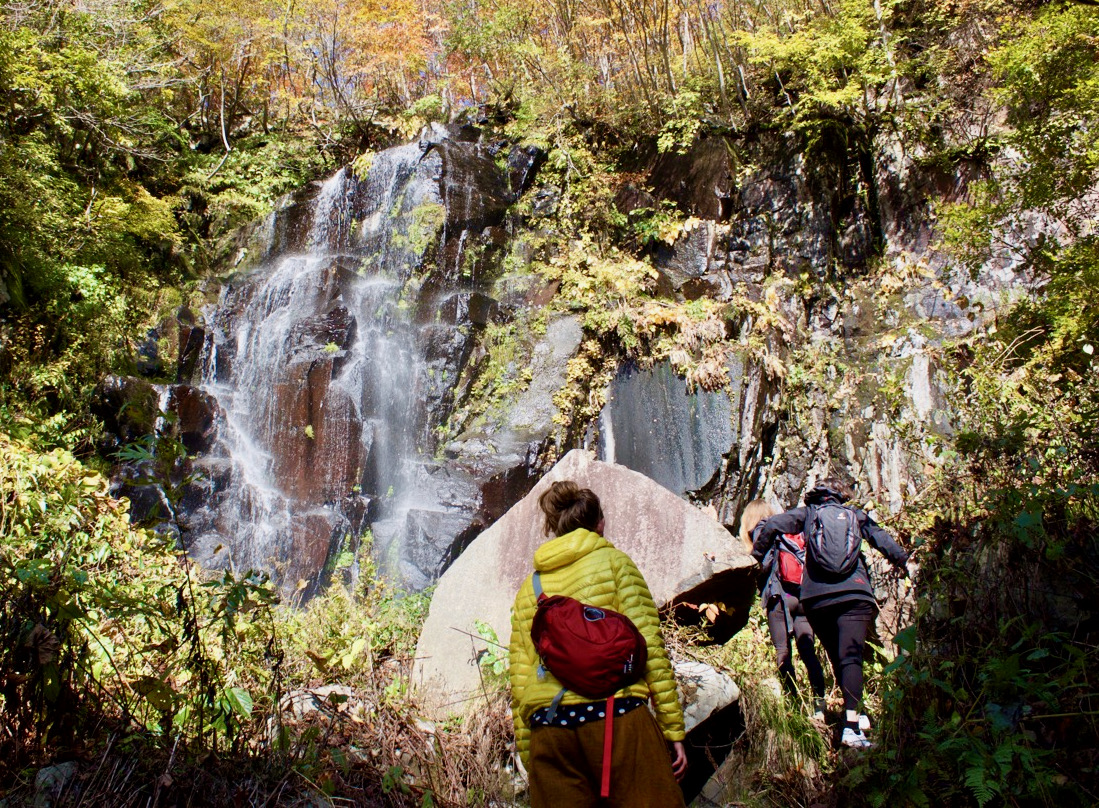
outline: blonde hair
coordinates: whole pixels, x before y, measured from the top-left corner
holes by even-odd
[[[753,544],[751,536],[752,532],[759,523],[777,513],[765,500],[757,499],[749,502],[746,506],[741,517],[739,535],[747,550],[751,550]]]

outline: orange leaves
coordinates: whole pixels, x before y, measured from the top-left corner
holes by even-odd
[[[211,132],[223,126],[230,138],[235,124],[262,111],[264,115],[292,117],[306,115],[315,124],[351,117],[356,120],[370,119],[380,104],[406,106],[435,86],[443,48],[441,16],[433,4],[413,0],[312,0],[306,4],[289,0],[168,0],[164,19],[179,35],[174,39],[180,67],[192,91],[193,111]]]

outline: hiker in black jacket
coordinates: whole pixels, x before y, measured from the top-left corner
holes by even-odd
[[[801,591],[801,601],[811,626],[827,652],[844,698],[845,719],[841,743],[850,747],[865,748],[871,745],[860,725],[860,704],[863,692],[862,662],[867,633],[877,614],[877,606],[865,560],[860,552],[861,540],[866,540],[896,566],[905,571],[909,557],[907,552],[864,511],[843,504],[852,497],[848,488],[840,481],[830,478],[822,481],[805,495],[806,505],[773,516],[755,530],[752,555],[762,562],[781,534],[804,532],[807,548]],[[818,537],[818,547],[827,543],[822,537],[822,525],[826,524],[825,513],[828,517],[827,524],[849,524],[846,520],[854,520],[849,533],[850,559],[843,572],[828,572],[830,562],[814,544],[814,534]],[[846,540],[842,533],[837,537],[841,543]]]
[[[760,560],[762,566],[760,597],[766,615],[770,637],[775,650],[781,684],[788,695],[794,695],[797,691],[792,649],[795,645],[806,669],[814,701],[813,720],[823,721],[825,705],[825,676],[816,652],[814,635],[801,604],[801,579],[804,566],[804,550],[795,555],[797,575],[784,578],[780,559],[782,540],[778,539],[770,552]],[[748,503],[741,517],[740,536],[750,553],[755,549],[752,539],[756,527],[776,513],[766,501],[757,499]]]

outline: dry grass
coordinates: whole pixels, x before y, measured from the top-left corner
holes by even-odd
[[[461,722],[437,724],[422,719],[420,705],[410,692],[411,654],[426,610],[427,596],[393,593],[375,582],[352,593],[337,585],[302,609],[257,610],[241,634],[269,651],[265,656],[239,654],[232,662],[232,683],[251,694],[254,704],[251,715],[227,737],[182,738],[151,731],[123,719],[107,700],[84,705],[75,723],[81,728],[79,741],[43,745],[27,755],[36,765],[7,775],[0,784],[3,808],[48,804],[54,808],[85,806],[152,807],[157,806],[428,806],[511,805],[517,790],[511,767],[511,723],[506,694],[498,692],[476,714]],[[49,790],[36,786],[35,779],[52,765],[65,765],[73,771]]]
[[[118,730],[107,735],[97,750],[75,758],[75,773],[49,795],[52,808],[75,808],[79,806],[116,806],[120,808],[153,808],[157,806],[381,806],[392,808],[411,806],[514,806],[517,789],[510,765],[511,723],[506,696],[501,694],[462,724],[438,725],[417,718],[416,703],[407,697],[391,698],[392,670],[386,670],[370,680],[373,686],[354,690],[348,699],[320,700],[308,714],[296,716],[290,699],[283,699],[281,733],[274,715],[255,716],[251,731],[253,738],[242,755],[193,755],[178,745],[168,748],[157,739]],[[34,769],[9,786],[5,807],[36,805],[35,776],[44,769]]]
[[[757,603],[753,608],[747,625],[725,645],[700,647],[696,642],[696,629],[676,629],[665,623],[665,637],[673,656],[697,659],[727,672],[741,689],[740,707],[745,728],[697,804],[703,806],[801,806],[824,802],[834,761],[827,729],[814,725],[808,717],[809,705],[803,700],[795,703],[782,696],[776,676],[774,654],[765,622]]]

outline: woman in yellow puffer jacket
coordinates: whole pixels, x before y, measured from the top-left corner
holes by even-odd
[[[643,678],[614,695],[610,798],[600,802],[606,701],[593,702],[571,691],[566,692],[550,726],[547,721],[551,704],[563,686],[546,670],[539,671],[540,661],[530,634],[537,603],[531,576],[524,581],[514,601],[510,650],[512,708],[518,751],[530,778],[531,808],[585,808],[598,805],[627,806],[631,808],[672,808],[685,805],[677,781],[686,771],[683,716],[669,659],[659,629],[659,617],[646,582],[631,558],[602,537],[603,516],[597,495],[569,481],[555,482],[538,500],[545,516],[546,532],[557,536],[539,547],[533,559],[546,595],[565,595],[595,607],[615,610],[629,617],[646,640],[648,657]],[[642,707],[652,698],[657,717]]]

